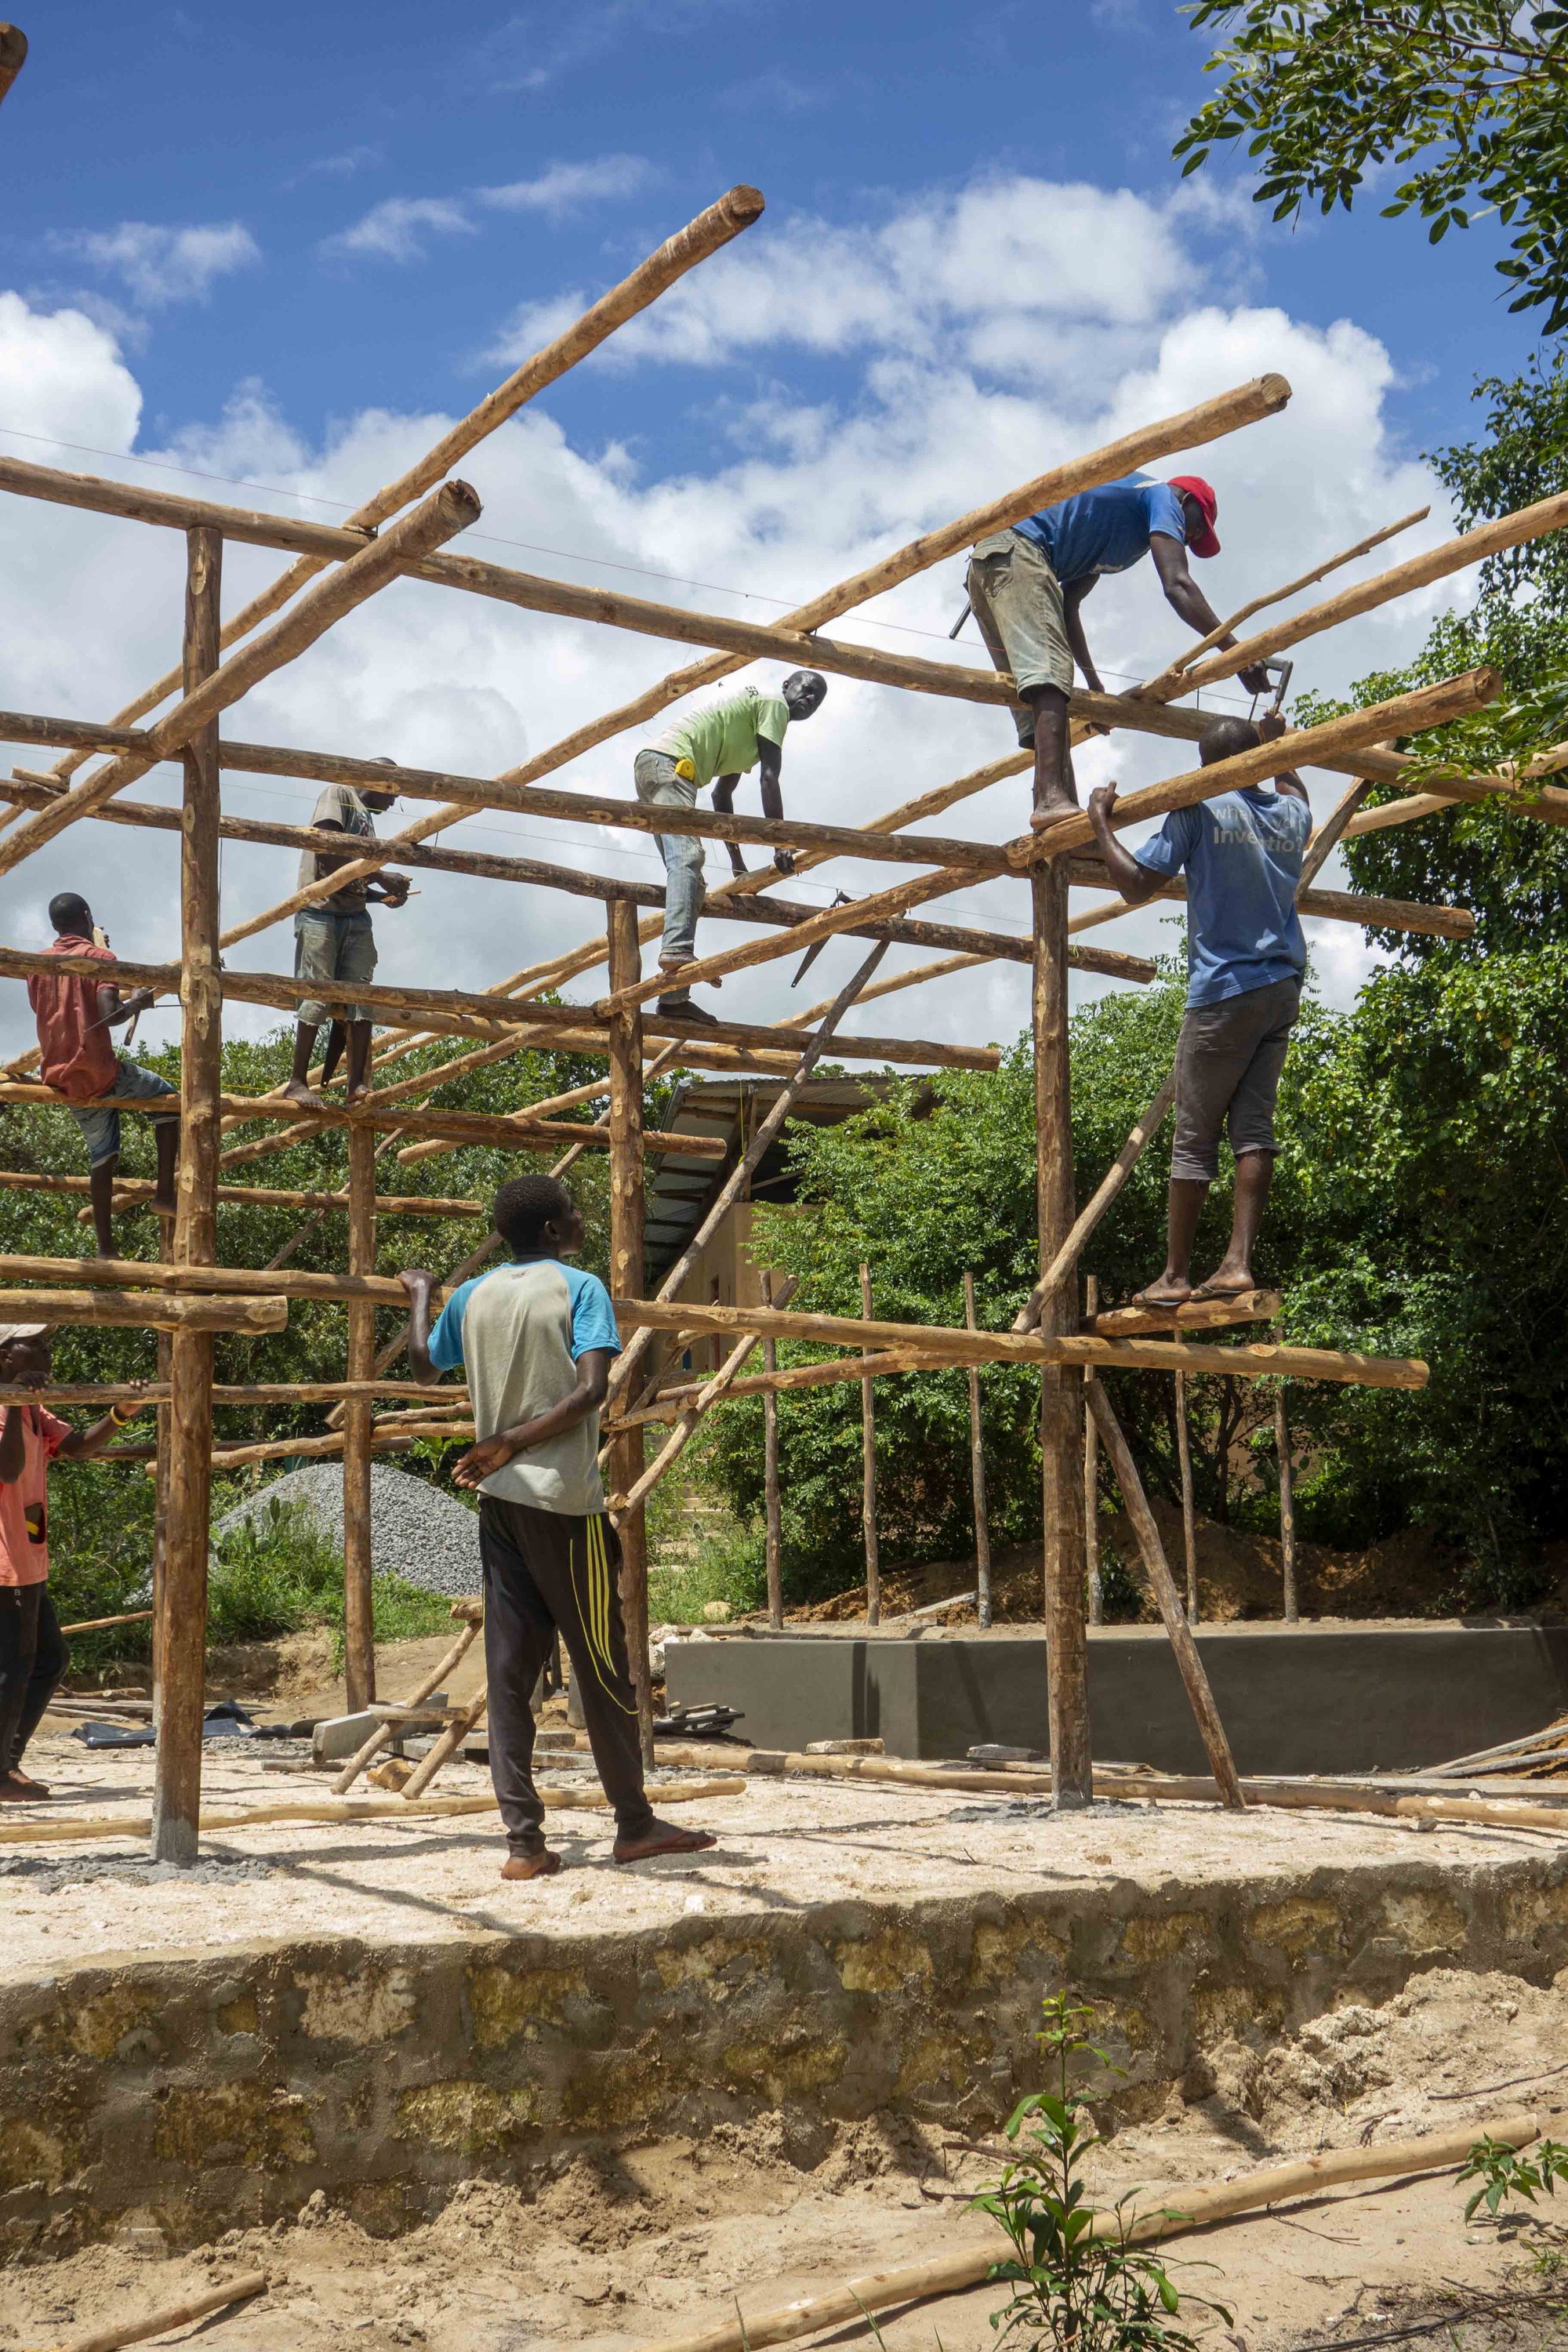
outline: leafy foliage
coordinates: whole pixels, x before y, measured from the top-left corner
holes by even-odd
[[[1006,2163],[999,2184],[973,2201],[999,2223],[1015,2249],[1013,2260],[994,2265],[992,2277],[1014,2284],[1014,2295],[991,2321],[1000,2341],[1021,2336],[1031,2347],[1050,2345],[1059,2352],[1188,2352],[1195,2338],[1172,2324],[1183,2308],[1176,2288],[1160,2257],[1131,2242],[1132,2200],[1119,2200],[1110,2222],[1089,2202],[1082,2172],[1085,2150],[1096,2136],[1084,2091],[1072,2081],[1086,2061],[1102,2074],[1119,2074],[1103,2050],[1083,2037],[1095,2011],[1058,1993],[1044,2002],[1045,2028],[1036,2038],[1045,2051],[1053,2088],[1024,2097],[1005,2128],[1019,2153]],[[1199,2307],[1230,2324],[1225,2307],[1199,2301]]]
[[[1517,289],[1510,310],[1545,308],[1548,334],[1568,325],[1568,8],[1513,5],[1507,0],[1202,0],[1189,10],[1194,31],[1219,30],[1226,40],[1206,68],[1223,79],[1174,146],[1187,173],[1207,163],[1215,148],[1242,141],[1263,172],[1254,195],[1283,220],[1315,201],[1323,214],[1351,209],[1370,172],[1414,166],[1381,210],[1392,217],[1413,212],[1427,223],[1430,242],[1491,213],[1516,232],[1497,269]]]
[[[1553,2198],[1558,2181],[1568,2181],[1568,2147],[1549,2138],[1541,2140],[1528,2155],[1487,2135],[1474,2146],[1458,2178],[1461,2185],[1472,2179],[1480,2182],[1465,2205],[1465,2220],[1469,2221],[1484,2207],[1489,2218],[1499,2219],[1504,2205],[1517,2198],[1533,2205],[1542,2195]]]

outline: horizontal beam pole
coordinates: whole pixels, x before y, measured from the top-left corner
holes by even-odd
[[[279,1332],[287,1327],[287,1297],[252,1295],[179,1296],[152,1290],[112,1292],[97,1289],[0,1289],[0,1322],[40,1321],[47,1325],[110,1325],[256,1333]],[[80,1262],[42,1259],[33,1262],[56,1276]]]
[[[346,1192],[318,1192],[237,1185],[219,1185],[215,1195],[220,1204],[332,1213],[347,1209]],[[416,1196],[378,1196],[374,1203],[377,1215],[406,1218],[458,1219],[489,1219],[489,1205],[465,1197]],[[0,1189],[86,1195],[90,1192],[88,1177],[0,1170]],[[156,1189],[151,1181],[123,1181],[115,1184],[114,1207],[117,1212],[143,1203]]]

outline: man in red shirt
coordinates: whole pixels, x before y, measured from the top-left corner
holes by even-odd
[[[178,1134],[176,1089],[158,1075],[118,1055],[109,1033],[152,1004],[153,992],[143,989],[122,996],[117,988],[78,974],[40,972],[28,981],[28,995],[37,1021],[43,1081],[61,1094],[88,1146],[89,1193],[99,1255],[116,1255],[111,1219],[113,1186],[121,1148],[121,1114],[104,1097],[143,1100],[171,1097],[172,1109],[153,1114],[158,1175],[151,1207],[168,1213],[174,1213],[174,1170]],[[58,933],[49,953],[115,963],[112,950],[97,939],[91,909],[79,894],[62,892],[50,901],[49,917]]]
[[[11,1402],[0,1406],[0,1803],[34,1801],[49,1794],[47,1787],[20,1771],[23,1753],[64,1672],[69,1657],[48,1592],[47,1466],[54,1458],[87,1459],[101,1453],[142,1407],[116,1407],[85,1431],[78,1431],[40,1406]],[[51,1378],[52,1352],[47,1327],[40,1323],[0,1324],[0,1386],[43,1387]]]

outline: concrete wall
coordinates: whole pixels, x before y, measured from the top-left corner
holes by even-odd
[[[1040,1999],[1064,1986],[1101,2006],[1097,2036],[1128,2072],[1113,2100],[1126,2117],[1155,2113],[1177,2081],[1194,2097],[1313,2017],[1347,2000],[1380,2001],[1433,1966],[1508,1970],[1545,1984],[1568,1962],[1568,1854],[1538,1853],[1483,1864],[1399,1857],[1353,1869],[1194,1884],[1121,1882],[915,1903],[833,1902],[805,1912],[688,1916],[662,1931],[609,1937],[489,1936],[402,1946],[336,1938],[152,1958],[125,1956],[0,1988],[0,2248],[25,2260],[126,2228],[156,2228],[175,2246],[291,2214],[319,2188],[374,2232],[392,2233],[439,2207],[456,2181],[479,2174],[516,2180],[567,2154],[784,2111],[807,2131],[881,2113],[994,2126],[1035,2081]]]
[[[1236,1626],[1199,1630],[1198,1645],[1239,1767],[1248,1773],[1415,1769],[1533,1731],[1568,1706],[1568,1627],[1447,1624]],[[743,1710],[742,1736],[760,1747],[797,1747],[819,1738],[881,1736],[890,1755],[952,1759],[982,1740],[1047,1748],[1045,1643],[1007,1635],[908,1640],[814,1636],[670,1642],[665,1650],[669,1703],[721,1702]],[[1103,1628],[1089,1635],[1089,1697],[1097,1756],[1186,1772],[1205,1770],[1205,1758],[1166,1639],[1160,1628]]]

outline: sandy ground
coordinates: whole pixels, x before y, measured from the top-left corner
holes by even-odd
[[[395,2242],[369,2239],[316,2196],[293,2223],[239,2234],[174,2261],[158,2252],[154,2233],[8,2273],[0,2317],[0,2347],[54,2347],[89,2324],[155,2310],[211,2282],[262,2267],[271,2282],[266,2297],[200,2329],[225,2352],[321,2352],[356,2337],[440,2352],[521,2352],[538,2343],[623,2352],[776,2300],[992,2236],[992,2224],[966,2210],[965,2197],[994,2176],[994,2158],[938,2131],[890,2138],[873,2123],[792,2141],[776,2116],[748,2131],[719,2129],[700,2144],[659,2143],[598,2165],[579,2159],[520,2189],[479,2180],[462,2184],[437,2221]],[[1432,1974],[1382,2008],[1342,2007],[1188,2106],[1174,2095],[1163,2116],[1109,2140],[1090,2155],[1090,2189],[1102,2204],[1132,2189],[1179,2193],[1293,2154],[1442,2129],[1532,2103],[1552,2130],[1568,2095],[1568,1980],[1540,1990],[1508,1977]],[[1353,2187],[1171,2244],[1178,2290],[1228,2305],[1233,2321],[1208,2336],[1217,2352],[1269,2352],[1310,2340],[1352,2343],[1500,2288],[1518,2310],[1541,2284],[1531,2269],[1531,2242],[1463,2222],[1464,2192],[1450,2175]],[[984,2352],[1005,2291],[988,2287],[901,2310],[881,2322],[888,2352]],[[1487,2324],[1424,2339],[1471,2352],[1510,2337]],[[1528,2315],[1514,2341],[1539,2346],[1548,2331]],[[811,2341],[869,2343],[861,2326]]]

